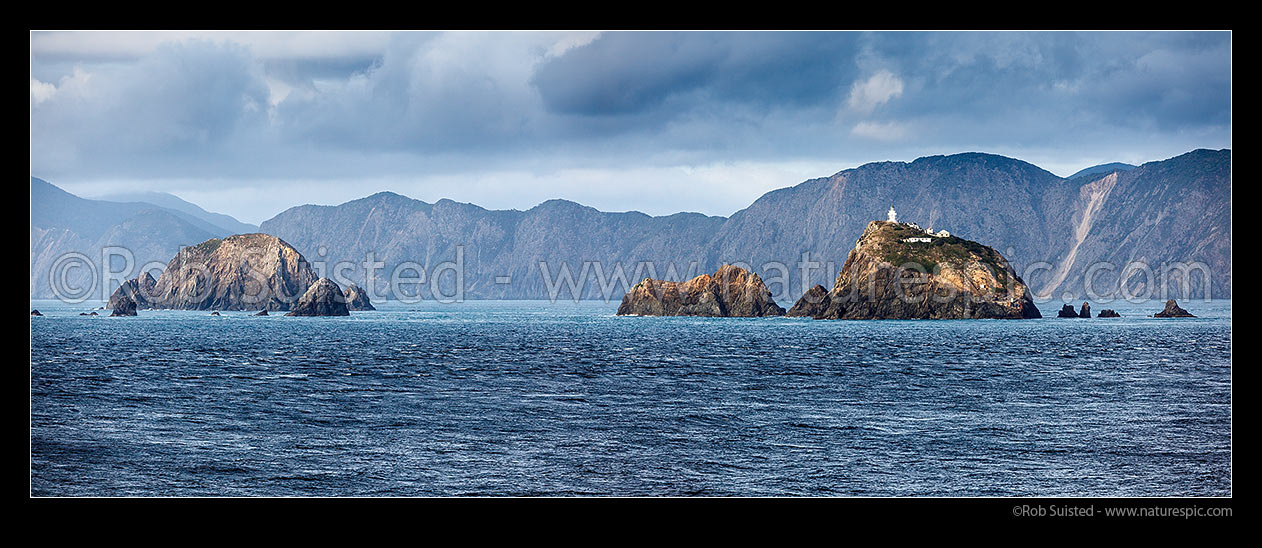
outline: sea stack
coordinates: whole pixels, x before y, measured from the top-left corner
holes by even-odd
[[[38,309],[33,309],[30,314],[32,316],[42,316],[44,315],[37,310]]]
[[[775,303],[770,293],[759,276],[742,268],[731,265],[723,265],[713,274],[704,274],[684,282],[675,282],[646,278],[630,289],[624,296],[616,315],[671,316],[741,317],[781,316],[786,311]]]
[[[371,303],[366,291],[365,291],[357,285],[352,283],[346,289],[345,294],[349,310],[354,311],[370,311],[377,310]]]
[[[850,253],[822,308],[804,305],[800,311],[818,319],[961,319],[976,318],[1017,319],[1041,317],[1028,288],[1004,258],[990,247],[940,231],[932,234],[912,224],[886,221],[871,221]]]
[[[346,297],[336,283],[327,278],[320,278],[308,288],[292,309],[286,316],[349,316],[349,311],[346,302]]]
[[[1114,318],[1121,317],[1119,313],[1112,309],[1104,309],[1096,316],[1099,318]]]
[[[1163,311],[1153,315],[1153,317],[1160,318],[1172,318],[1195,317],[1187,311],[1178,306],[1174,299],[1170,299],[1166,303]]]
[[[1092,317],[1089,303],[1084,301],[1078,314],[1078,317],[1083,318],[1090,318]]]
[[[1062,318],[1079,318],[1078,313],[1074,310],[1073,306],[1069,304],[1064,304],[1057,314],[1057,317]]]

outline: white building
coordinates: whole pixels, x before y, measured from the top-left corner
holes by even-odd
[[[911,237],[901,240],[904,242],[910,243],[919,242],[928,243],[932,241],[932,238],[926,237]]]
[[[934,237],[949,237],[950,233],[945,230],[934,232],[932,227],[924,228],[913,222],[900,223],[904,226],[923,231],[926,235]],[[893,223],[898,223],[897,218],[897,214],[895,209],[892,205],[887,213],[887,221]],[[913,238],[907,238],[902,241],[906,242],[926,242],[931,241],[931,238],[925,237],[917,237]]]

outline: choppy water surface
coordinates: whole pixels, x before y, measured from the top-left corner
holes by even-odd
[[[490,302],[394,304],[346,318],[253,317],[241,312],[142,311],[136,318],[80,317],[90,306],[36,301],[45,317],[31,318],[31,490],[33,495],[821,495],[825,496],[1150,495],[1231,495],[1231,301],[1179,303],[1201,318],[1170,320],[1141,317],[1161,310],[1162,303],[1094,303],[1092,309],[1115,308],[1126,318],[1089,320],[841,321],[614,317],[617,303]],[[1041,305],[1044,316],[1054,316],[1060,302]]]

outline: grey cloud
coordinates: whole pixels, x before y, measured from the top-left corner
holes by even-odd
[[[550,112],[591,116],[637,115],[667,104],[669,98],[694,93],[695,100],[675,107],[695,106],[703,101],[734,101],[768,105],[810,105],[836,98],[842,86],[854,73],[854,35],[837,33],[652,33],[614,32],[541,64],[532,81]]]
[[[1230,92],[1231,88],[1230,43],[1224,40],[1216,44],[1199,44],[1195,47],[1185,49],[1159,48],[1137,55],[1126,65],[1103,74],[1098,80],[1082,82],[1084,100],[1096,103],[1108,120],[1133,126],[1175,131],[1212,125],[1227,125],[1230,121]]]
[[[1189,124],[1223,123],[1229,116],[1230,36],[1224,33],[1187,34],[1179,33],[949,33],[941,34],[883,36],[874,49],[879,51],[892,40],[908,42],[900,47],[889,47],[896,55],[875,56],[898,68],[917,92],[906,93],[904,100],[892,105],[895,114],[915,116],[946,114],[975,116],[979,121],[1016,111],[1042,113],[1050,130],[1062,120],[1086,113],[1099,122],[1139,127],[1154,124],[1178,129]]]
[[[708,35],[640,33],[606,33],[588,45],[572,49],[561,57],[545,63],[537,69],[533,82],[539,89],[545,105],[553,112],[585,115],[634,113],[648,106],[660,104],[667,96],[686,92],[708,83],[715,77],[719,62],[725,55],[724,44],[715,44]]]
[[[853,163],[973,150],[1134,162],[1168,157],[1193,148],[1230,147],[1230,33],[647,33],[611,32],[553,57],[546,53],[565,37],[541,33],[399,33],[356,45],[341,56],[331,55],[311,38],[271,37],[263,56],[257,45],[187,40],[140,52],[135,59],[76,60],[67,48],[48,55],[32,52],[31,77],[60,87],[48,100],[31,99],[31,163],[34,174],[48,178],[207,178],[247,186],[270,180],[375,178],[505,171],[605,170],[750,161],[836,163],[839,170]],[[846,107],[853,85],[887,72],[898,78],[902,91],[861,110]],[[286,85],[290,94],[273,107],[268,85]]]
[[[83,172],[112,173],[145,164],[187,160],[189,156],[204,158],[237,147],[239,139],[252,140],[266,129],[268,91],[260,68],[245,49],[235,45],[194,42],[168,44],[133,64],[94,65],[54,82],[58,89],[50,98],[32,106],[31,143],[33,165],[46,168],[68,160]]]
[[[366,72],[382,61],[380,55],[365,55],[334,59],[279,59],[267,60],[263,62],[267,76],[296,85],[305,86],[311,85],[313,81],[324,79],[345,79],[357,73]]]
[[[425,154],[449,152],[453,150],[476,151],[500,147],[507,141],[525,137],[534,129],[532,118],[538,109],[524,83],[529,67],[529,51],[523,47],[504,58],[468,42],[470,37],[458,34],[444,44],[434,44],[426,37],[403,35],[368,69],[343,80],[312,85],[305,93],[295,93],[278,105],[278,128],[289,141],[311,140],[325,146],[361,148],[374,151],[408,152]],[[446,46],[456,49],[462,55],[457,59],[439,48]]]

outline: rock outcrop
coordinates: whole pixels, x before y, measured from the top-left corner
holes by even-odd
[[[352,283],[347,288],[344,294],[346,298],[349,310],[354,311],[371,311],[376,310],[370,300],[366,291],[357,285]]]
[[[828,304],[827,299],[829,292],[824,286],[817,284],[805,293],[789,310],[785,315],[792,317],[813,317],[822,315]]]
[[[1066,304],[1057,312],[1057,317],[1062,318],[1077,318],[1079,317],[1077,313],[1074,309],[1072,305]]]
[[[822,311],[812,317],[819,319],[954,319],[977,318],[1015,319],[1041,317],[1028,288],[1003,257],[990,247],[954,236],[927,236],[923,231],[902,223],[883,221],[871,221],[849,254]]]
[[[1116,318],[1121,317],[1119,313],[1112,309],[1104,309],[1096,316],[1099,318]]]
[[[349,312],[345,296],[337,284],[327,278],[320,278],[308,288],[292,309],[286,316],[348,316]]]
[[[1082,304],[1078,317],[1083,318],[1090,318],[1092,317],[1089,303],[1084,301]]]
[[[129,293],[145,308],[195,310],[289,310],[317,278],[307,260],[291,246],[278,238],[265,234],[245,234],[210,240],[183,248],[168,264],[161,276],[146,290],[148,274],[124,284],[114,295]]]
[[[1178,306],[1175,299],[1171,299],[1166,302],[1164,310],[1152,316],[1156,318],[1170,318],[1191,317],[1195,317],[1195,316]]]
[[[33,309],[30,314],[30,316],[42,316],[44,315],[37,310],[38,309]]]
[[[125,297],[134,302],[137,308],[152,308],[151,302],[154,295],[157,282],[150,273],[144,272],[137,278],[126,281],[119,286],[110,297],[107,307],[115,310]]]
[[[132,297],[126,294],[122,294],[116,299],[112,298],[110,300],[112,311],[110,317],[125,316],[137,316],[137,303]]]
[[[713,274],[704,274],[684,282],[674,282],[646,278],[630,289],[624,297],[617,311],[618,315],[741,317],[781,316],[786,311],[775,303],[769,291],[759,276],[744,269],[730,265],[723,265]]]
[[[257,316],[267,316],[269,315],[267,310],[260,310],[260,311],[252,315]]]

